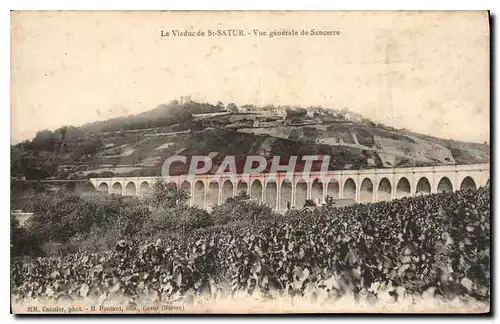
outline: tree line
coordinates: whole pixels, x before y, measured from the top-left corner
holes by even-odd
[[[211,213],[199,208],[188,206],[189,194],[184,190],[170,187],[160,180],[154,184],[151,195],[143,199],[113,195],[105,195],[97,194],[91,197],[82,197],[69,190],[61,190],[57,193],[45,192],[34,193],[26,207],[26,211],[34,214],[22,228],[11,214],[11,257],[30,256],[60,256],[79,251],[99,251],[111,249],[119,239],[139,240],[154,237],[169,237],[184,236],[196,230],[213,226],[226,225],[230,223],[247,224],[247,222],[255,222],[275,216],[271,208],[249,201],[246,194],[231,198],[224,204],[214,208]]]

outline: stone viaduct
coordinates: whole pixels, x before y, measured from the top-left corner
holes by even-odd
[[[467,188],[477,188],[485,185],[489,182],[490,174],[490,164],[473,164],[469,165],[454,165],[427,167],[392,168],[330,171],[325,173],[313,172],[306,175],[300,172],[287,177],[287,173],[273,173],[222,175],[184,175],[168,177],[131,177],[93,178],[89,180],[100,193],[142,197],[151,193],[152,186],[159,178],[174,187],[186,189],[190,195],[190,205],[210,210],[214,205],[223,203],[227,198],[235,196],[242,192],[246,192],[252,199],[266,204],[278,211],[282,211],[292,207],[301,208],[304,204],[306,199],[311,199],[317,203],[323,203],[327,197],[349,199],[362,203],[383,201],[409,196],[443,192],[449,192]]]

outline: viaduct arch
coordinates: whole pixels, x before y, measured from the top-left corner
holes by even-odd
[[[391,200],[392,186],[390,182],[387,177],[385,177],[380,180],[377,191],[378,193],[378,197],[379,201],[386,201]]]
[[[225,175],[216,178],[212,175],[202,175],[194,176],[186,175],[161,178],[170,187],[185,189],[190,196],[190,205],[196,206],[207,209],[214,205],[221,204],[229,198],[242,193],[249,195],[251,199],[259,203],[263,203],[276,210],[285,210],[289,208],[301,208],[307,199],[311,199],[317,204],[325,203],[327,197],[346,199],[351,199],[357,202],[374,202],[398,199],[409,196],[422,195],[468,189],[476,189],[489,183],[490,173],[489,164],[476,164],[472,165],[455,165],[428,167],[329,171],[325,173],[311,172],[308,177],[303,177],[303,173],[296,173],[290,176],[282,174]],[[154,184],[158,177],[127,177],[121,178],[95,178],[89,179],[99,193],[143,197],[151,194]]]

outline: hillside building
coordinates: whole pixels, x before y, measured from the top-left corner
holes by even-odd
[[[189,104],[187,103],[192,103],[191,97],[189,96],[181,96],[179,101],[180,105]]]

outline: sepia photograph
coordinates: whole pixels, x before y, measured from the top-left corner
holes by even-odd
[[[10,312],[17,315],[216,314],[485,314],[491,313],[490,66],[490,15],[488,11],[11,11],[10,94]]]

